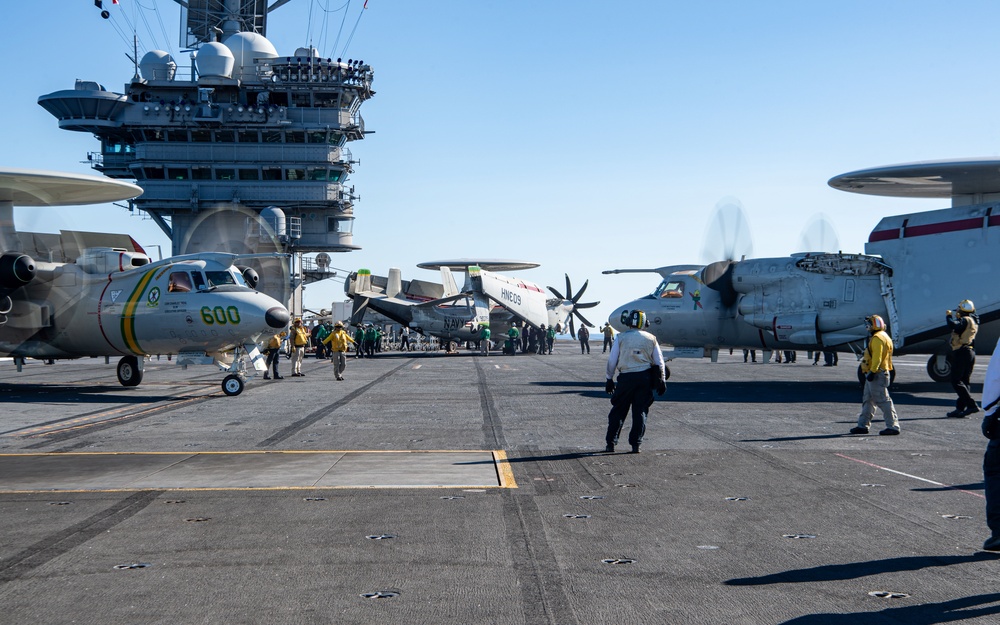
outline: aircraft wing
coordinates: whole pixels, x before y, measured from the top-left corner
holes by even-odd
[[[601,271],[605,275],[611,274],[632,273],[658,273],[661,277],[666,278],[672,274],[681,271],[689,271],[703,269],[703,265],[674,265],[656,268],[640,269],[617,269]]]

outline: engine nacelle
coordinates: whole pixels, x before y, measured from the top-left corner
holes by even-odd
[[[9,252],[0,256],[0,295],[5,296],[30,283],[35,276],[35,262],[29,255],[19,253]]]
[[[250,288],[255,289],[259,282],[259,275],[253,268],[244,266],[237,266],[237,270],[241,272],[242,276]]]
[[[810,345],[818,342],[817,323],[817,315],[813,313],[779,315],[774,318],[772,324],[772,331],[776,340],[799,344]]]

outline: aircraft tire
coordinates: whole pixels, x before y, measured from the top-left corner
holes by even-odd
[[[139,366],[138,358],[134,356],[126,356],[121,358],[117,366],[117,377],[122,386],[129,387],[134,387],[139,385],[142,381],[143,373]]]
[[[939,367],[937,363],[937,355],[931,355],[927,364],[927,374],[936,382],[949,382],[952,368],[952,364],[950,356],[946,358],[944,367]]]
[[[238,374],[230,374],[223,379],[222,386],[223,392],[228,396],[237,396],[243,392],[245,385],[243,380]]]

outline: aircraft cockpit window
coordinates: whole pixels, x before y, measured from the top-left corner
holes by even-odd
[[[192,289],[192,284],[190,276],[187,272],[173,272],[169,275],[168,284],[168,292],[190,292]]]
[[[198,291],[202,291],[206,289],[205,281],[203,276],[201,272],[196,271],[192,273],[193,280],[195,287]]]
[[[682,298],[684,293],[684,284],[682,281],[665,279],[653,294],[660,298]]]
[[[235,285],[236,281],[232,273],[228,271],[205,271],[208,282],[209,288],[212,288],[227,285]]]
[[[243,276],[239,271],[235,270],[231,270],[232,275],[235,280],[237,285],[249,288]]]

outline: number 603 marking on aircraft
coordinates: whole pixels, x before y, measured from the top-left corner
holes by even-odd
[[[236,306],[230,306],[224,309],[221,305],[211,308],[204,306],[200,310],[203,321],[208,325],[212,325],[216,324],[223,325],[228,323],[235,325],[240,324],[240,314]]]

